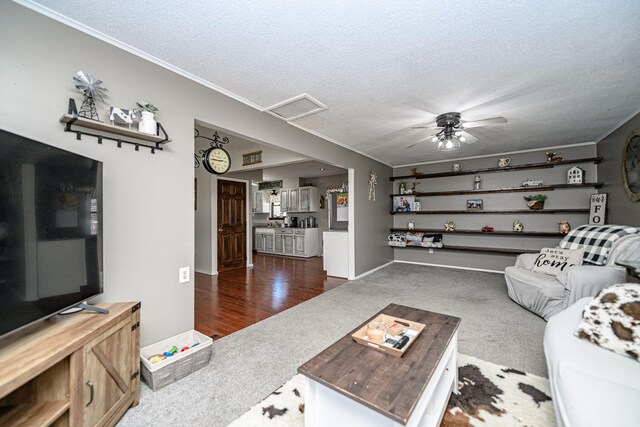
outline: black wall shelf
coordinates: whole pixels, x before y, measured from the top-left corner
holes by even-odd
[[[424,228],[416,228],[412,230],[405,228],[390,228],[390,232],[403,233],[411,232],[413,233],[417,232],[424,233],[440,233],[444,235],[455,234],[498,236],[506,236],[519,237],[523,236],[528,237],[554,237],[563,238],[565,235],[558,232],[550,232],[528,231],[519,232],[504,230],[495,230],[492,232],[484,232],[480,230],[462,230],[462,229],[449,232],[442,229]]]
[[[392,247],[395,249],[408,249],[427,250],[431,249],[435,252],[440,251],[448,251],[471,252],[485,253],[505,255],[518,255],[526,253],[539,253],[539,250],[520,249],[498,248],[466,246],[458,246],[448,245],[441,248],[432,248],[416,246],[396,247]]]
[[[118,148],[124,144],[133,145],[137,152],[140,147],[149,148],[152,154],[157,150],[163,150],[161,145],[170,142],[169,138],[161,124],[157,122],[158,133],[162,132],[163,136],[149,135],[136,130],[101,122],[94,120],[81,117],[75,114],[63,114],[59,121],[65,124],[65,132],[71,132],[76,134],[76,139],[81,140],[82,135],[91,136],[97,138],[100,145],[104,139],[118,143]],[[112,135],[118,135],[128,138],[125,139],[114,136],[94,133],[76,129],[71,129],[74,125],[81,128],[92,129]],[[134,138],[134,141],[129,140]]]
[[[605,184],[602,182],[593,182],[595,183],[573,184],[559,184],[539,186],[519,187],[514,187],[494,189],[468,190],[443,191],[435,192],[422,192],[397,194],[390,194],[390,197],[399,196],[432,197],[437,196],[465,195],[478,194],[503,193],[528,192],[532,193],[539,192],[553,191],[557,189],[582,188],[600,188]]]
[[[570,160],[564,160],[560,162],[551,163],[543,162],[501,167],[486,168],[454,172],[454,171],[437,173],[399,176],[390,177],[391,181],[399,180],[414,179],[418,180],[423,179],[447,177],[467,175],[473,175],[485,173],[494,173],[515,171],[524,170],[539,169],[552,168],[556,166],[581,163],[592,163],[597,164],[601,162],[603,158],[601,157],[591,157],[589,158],[585,158]]]
[[[430,215],[445,214],[449,215],[466,214],[542,214],[575,213],[589,213],[589,209],[585,208],[586,209],[552,209],[534,210],[530,209],[512,210],[480,210],[476,211],[458,210],[438,210],[403,212],[389,212],[393,215]]]

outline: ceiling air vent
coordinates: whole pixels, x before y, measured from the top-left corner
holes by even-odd
[[[327,107],[319,101],[307,94],[302,94],[297,96],[276,104],[263,110],[273,115],[286,121],[292,121],[327,109]]]

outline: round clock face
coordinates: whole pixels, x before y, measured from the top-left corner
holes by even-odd
[[[225,150],[221,148],[211,148],[205,152],[204,158],[204,162],[203,162],[205,169],[211,173],[218,174],[223,174],[227,172],[230,168],[231,164],[231,159],[229,153]]]

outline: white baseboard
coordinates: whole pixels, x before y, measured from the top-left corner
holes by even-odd
[[[428,266],[462,270],[473,271],[485,272],[492,273],[504,274],[504,271],[477,268],[457,266],[437,264],[420,262],[409,261],[395,260],[396,263],[411,264]]]
[[[218,272],[213,272],[205,271],[197,269],[194,268],[194,272],[207,275],[213,276],[218,274]]]
[[[359,275],[349,279],[350,280],[354,280],[359,279],[368,275],[385,267],[395,262],[393,260],[374,268]]]

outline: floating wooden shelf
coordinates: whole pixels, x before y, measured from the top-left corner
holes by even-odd
[[[423,179],[436,178],[487,173],[492,173],[516,171],[523,170],[540,169],[551,168],[556,166],[572,164],[592,162],[595,164],[601,163],[603,157],[591,157],[589,158],[585,158],[570,160],[566,160],[554,163],[545,163],[547,162],[524,164],[520,165],[508,166],[502,168],[498,167],[486,168],[454,172],[444,172],[428,174],[423,174],[399,176],[390,177],[390,181],[412,179]]]
[[[533,231],[517,232],[505,230],[496,230],[492,232],[484,232],[480,230],[456,230],[452,232],[448,232],[442,229],[436,229],[418,228],[411,230],[407,228],[390,228],[390,232],[398,232],[403,233],[410,232],[433,233],[440,233],[444,235],[455,234],[464,234],[487,235],[510,236],[519,237],[519,236],[542,237],[564,237],[565,235],[558,232],[539,232]]]
[[[140,132],[136,130],[127,128],[122,126],[111,125],[110,123],[105,123],[70,114],[64,114],[60,119],[60,123],[71,123],[77,126],[98,130],[114,134],[151,142],[163,144],[170,142],[166,137],[152,135]]]
[[[393,215],[399,215],[420,214],[424,215],[445,214],[449,215],[466,214],[547,214],[570,213],[589,213],[589,209],[586,208],[582,209],[552,209],[534,210],[530,209],[512,210],[480,210],[476,211],[458,210],[438,210],[402,212],[389,212]]]
[[[68,410],[70,403],[67,401],[57,401],[36,402],[17,405],[9,408],[2,408],[3,413],[0,416],[0,425],[9,426],[17,425],[24,426],[30,425],[33,426],[48,426],[54,423],[64,412]]]
[[[165,135],[163,136],[152,135],[140,132],[136,130],[101,122],[83,117],[79,116],[73,112],[76,106],[71,98],[70,103],[70,113],[64,114],[59,121],[65,124],[64,132],[71,132],[76,134],[76,139],[81,140],[83,135],[97,138],[97,141],[100,145],[105,140],[116,142],[120,149],[124,143],[135,147],[135,151],[139,151],[140,147],[149,148],[152,154],[157,150],[163,150],[161,145],[170,142],[169,138],[161,123],[157,122],[157,132]],[[100,132],[99,134],[88,132],[84,130],[72,129],[72,126],[87,129],[93,129]],[[120,138],[119,136],[127,137],[127,139]]]
[[[593,182],[595,183],[573,184],[560,184],[539,186],[523,187],[516,187],[493,189],[469,190],[440,191],[438,192],[419,192],[408,194],[390,194],[390,197],[399,196],[431,197],[438,196],[464,195],[479,194],[502,193],[528,192],[530,193],[552,191],[557,189],[592,188],[600,188],[605,184],[602,182]]]
[[[452,251],[469,252],[488,253],[506,255],[517,255],[525,253],[539,253],[539,250],[519,249],[497,248],[482,247],[466,246],[462,246],[446,245],[445,247],[439,248],[432,248],[416,246],[396,247],[392,247],[395,249],[413,249],[424,250],[433,249],[433,251]]]

